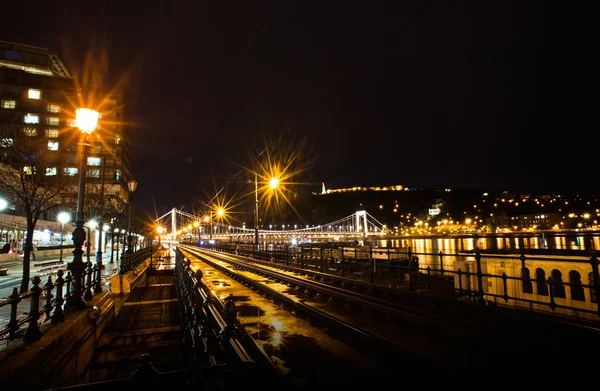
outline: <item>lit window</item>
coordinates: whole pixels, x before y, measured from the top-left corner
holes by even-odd
[[[53,113],[59,113],[60,111],[60,106],[56,105],[48,105],[47,107],[47,111]]]
[[[58,129],[45,129],[46,137],[54,138],[58,137],[59,133]]]
[[[50,140],[49,142],[48,140],[48,149],[53,151],[57,151],[58,149],[59,143],[55,141]]]
[[[88,165],[91,166],[100,166],[101,162],[101,158],[95,157],[88,157],[87,162]]]
[[[46,120],[48,125],[58,126],[59,124],[59,118],[57,117],[48,117]]]
[[[71,167],[69,168],[64,168],[64,175],[69,176],[73,176],[77,175],[79,169]]]
[[[30,124],[35,124],[39,123],[39,116],[35,114],[27,113],[24,118],[24,122]]]
[[[115,144],[117,145],[121,143],[122,138],[118,136],[116,136],[115,139]]]
[[[121,171],[117,169],[115,172],[115,180],[118,180],[116,181],[120,180],[121,176]]]
[[[87,177],[94,178],[99,178],[100,176],[100,170],[98,169],[92,169],[87,171]]]
[[[31,166],[24,166],[23,168],[23,172],[27,175],[32,175],[33,171]]]
[[[22,130],[24,130],[25,135],[30,137],[37,136],[37,129],[32,127],[26,127]]]
[[[16,105],[16,101],[12,100],[3,100],[2,103],[2,108],[5,109],[15,109]]]
[[[31,99],[40,99],[41,97],[41,91],[36,89],[29,89],[28,92],[28,98]]]
[[[56,176],[57,174],[57,168],[55,167],[47,167],[46,170],[46,176]]]
[[[0,139],[0,147],[8,147],[13,145],[14,141],[12,138],[2,138],[4,139]]]

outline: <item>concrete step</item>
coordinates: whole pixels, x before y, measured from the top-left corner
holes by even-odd
[[[83,382],[95,382],[123,378],[130,376],[136,369],[141,354],[150,354],[152,366],[157,370],[161,372],[176,370],[181,368],[179,362],[179,341],[163,341],[163,345],[145,346],[138,345],[130,350],[115,350],[102,352],[98,354],[93,364],[90,368],[85,379],[82,379]]]
[[[171,340],[179,340],[180,332],[180,326],[167,326],[157,328],[128,331],[118,332],[106,332],[101,335],[98,344],[99,348],[116,349],[123,346],[152,343],[160,341]]]
[[[96,358],[94,360],[95,365],[115,363],[119,363],[130,360],[137,360],[141,354],[150,354],[154,351],[169,351],[177,357],[180,345],[180,339],[172,340],[165,339],[141,344],[127,345],[123,345],[118,347],[101,349],[97,352]]]

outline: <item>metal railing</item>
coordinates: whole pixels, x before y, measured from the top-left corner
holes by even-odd
[[[473,254],[415,253],[409,249],[376,249],[371,247],[351,248],[324,246],[283,246],[272,250],[254,251],[251,244],[217,243],[212,249],[268,261],[285,263],[293,266],[406,289],[450,295],[480,304],[504,305],[536,311],[551,312],[594,321],[600,320],[600,307],[598,297],[600,291],[599,262],[593,251],[588,260],[532,257],[499,255],[485,255],[486,261],[478,248]],[[491,273],[487,264],[492,258],[502,260],[501,266],[507,261],[518,262],[515,275],[502,271],[497,274]],[[569,271],[569,280],[565,282],[555,266],[557,261],[578,266]],[[426,264],[418,259],[425,256],[440,261]],[[533,277],[530,268],[535,268]],[[585,284],[584,277],[590,282]]]
[[[158,245],[154,245],[152,246],[143,248],[137,251],[128,253],[124,253],[121,258],[121,262],[119,274],[124,274],[134,269],[138,266],[144,261],[149,258],[152,259],[153,255],[159,250],[160,246]]]
[[[14,288],[12,293],[7,299],[0,301],[0,308],[10,306],[10,321],[0,329],[0,339],[11,339],[22,338],[25,343],[31,343],[41,340],[42,334],[39,325],[49,321],[53,324],[63,323],[65,319],[65,310],[68,310],[68,306],[62,307],[71,296],[79,294],[73,291],[73,278],[69,270],[63,279],[64,269],[60,269],[55,272],[57,277],[54,282],[49,274],[46,284],[40,286],[42,280],[38,275],[32,278],[32,288],[27,292],[19,294],[17,288]],[[83,296],[84,300],[92,300],[95,293],[101,292],[101,271],[105,265],[94,265],[87,263],[86,268],[82,274],[79,295]],[[29,310],[25,316],[19,317],[19,303],[26,299],[30,299]]]
[[[186,260],[179,247],[176,251],[176,264],[175,269],[176,285],[180,300],[184,345],[187,349],[183,357],[189,366],[213,366],[224,363],[236,367],[240,365],[255,365],[261,374],[275,380],[282,375],[252,338],[247,336],[237,321],[237,309],[234,301],[229,299],[224,302],[210,289],[202,277],[202,270],[192,271],[190,260]]]

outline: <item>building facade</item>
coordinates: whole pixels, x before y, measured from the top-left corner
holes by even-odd
[[[86,139],[89,145],[88,150],[86,177],[86,184],[104,184],[106,193],[119,194],[125,203],[127,199],[127,181],[131,178],[130,163],[130,128],[126,124],[124,113],[125,102],[122,94],[113,92],[109,95],[93,92],[99,95],[90,99],[89,92],[83,91],[79,86],[77,81],[68,71],[56,53],[44,48],[0,41],[0,124],[15,127],[27,137],[37,138],[42,143],[47,143],[49,150],[58,155],[66,167],[58,168],[46,168],[46,175],[56,177],[70,177],[75,183],[79,178],[79,154],[80,132],[75,126],[75,110],[82,105],[100,112],[101,116],[97,129]],[[24,215],[23,211],[10,204],[1,213],[16,215]],[[0,227],[7,238],[13,229],[12,237],[18,237],[23,234],[13,227]],[[56,214],[60,211],[50,211],[41,216],[43,220],[56,221]],[[0,159],[7,158],[7,151],[0,147]],[[0,198],[10,199],[9,195],[0,194]],[[92,108],[87,106],[94,101]]]

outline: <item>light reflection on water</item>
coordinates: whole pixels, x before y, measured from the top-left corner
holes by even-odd
[[[533,236],[477,237],[445,238],[407,238],[384,240],[379,240],[377,245],[381,248],[406,248],[410,246],[413,252],[422,253],[438,253],[441,251],[445,254],[455,254],[458,252],[471,251],[478,247],[484,250],[508,250],[531,249],[584,250],[588,251],[594,249],[600,249],[600,234],[575,235],[537,234]]]

